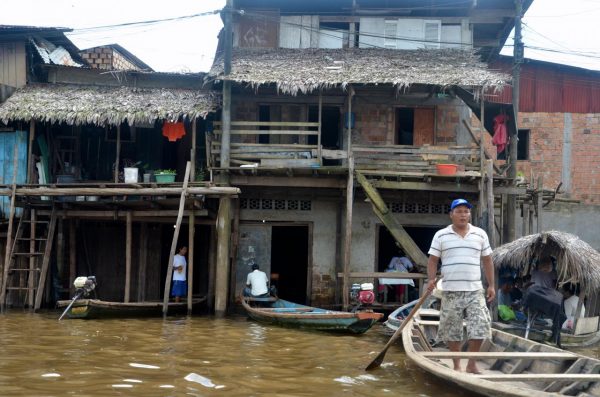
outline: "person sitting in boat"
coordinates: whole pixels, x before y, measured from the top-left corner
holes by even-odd
[[[561,291],[564,297],[564,308],[567,319],[563,322],[562,327],[564,329],[573,329],[574,324],[574,320],[576,316],[577,308],[579,301],[579,297],[575,294],[576,290],[575,286],[571,283],[567,283],[562,286]],[[583,318],[585,315],[585,307],[582,302],[581,312],[578,318]]]
[[[549,256],[545,256],[539,260],[536,270],[535,268],[531,273],[531,280],[528,286],[531,285],[536,285],[547,288],[554,289],[556,288],[557,280],[557,274],[555,270],[553,270],[553,259]]]
[[[269,297],[269,288],[268,286],[269,280],[265,272],[259,270],[259,265],[256,263],[252,263],[252,271],[247,276],[246,288],[244,288],[243,295],[247,297]]]

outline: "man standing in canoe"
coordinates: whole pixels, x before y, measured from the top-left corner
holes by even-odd
[[[486,232],[470,224],[472,206],[466,199],[456,199],[451,204],[450,218],[453,224],[435,233],[429,252],[428,271],[428,290],[433,292],[438,264],[441,258],[442,287],[443,291],[438,338],[445,342],[450,350],[455,352],[459,351],[463,342],[463,320],[466,320],[468,345],[468,352],[478,352],[484,339],[491,337],[491,319],[485,301],[492,302],[495,297],[493,264],[491,256],[492,252]],[[480,373],[475,359],[469,359],[466,369],[468,373]],[[488,285],[485,297],[481,280],[481,262]],[[461,371],[460,359],[453,359],[455,370]]]

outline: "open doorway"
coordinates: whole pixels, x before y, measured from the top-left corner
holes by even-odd
[[[303,225],[299,226],[272,226],[272,233],[271,256],[271,276],[273,280],[273,284],[277,287],[279,297],[294,302],[304,304],[308,303],[307,291],[309,258],[309,229],[308,225]]]
[[[341,149],[341,121],[340,108],[335,106],[322,106],[321,123],[321,144],[324,149],[337,150]],[[318,114],[319,106],[309,106],[309,122],[318,122],[319,119]],[[324,159],[324,165],[339,165],[341,160],[334,160]],[[309,136],[308,143],[312,145],[317,145],[317,136]]]
[[[411,145],[418,146],[435,144],[435,108],[416,107],[418,108],[396,108],[396,142],[400,145]]]

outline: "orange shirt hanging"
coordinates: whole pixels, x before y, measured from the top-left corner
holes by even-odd
[[[174,142],[186,135],[185,134],[184,122],[167,122],[165,121],[163,125],[162,132],[163,136],[167,137],[170,142]]]

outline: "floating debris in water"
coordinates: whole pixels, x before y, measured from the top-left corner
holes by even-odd
[[[130,363],[129,365],[132,367],[150,369],[160,369],[160,367],[152,365],[136,363]]]
[[[184,379],[191,382],[195,382],[209,388],[213,388],[216,386],[210,379],[198,374],[194,373],[189,373]]]
[[[54,377],[60,377],[61,375],[57,373],[46,373],[41,375],[43,377],[49,378]]]
[[[138,383],[142,383],[142,381],[137,379],[123,379],[123,382]]]

